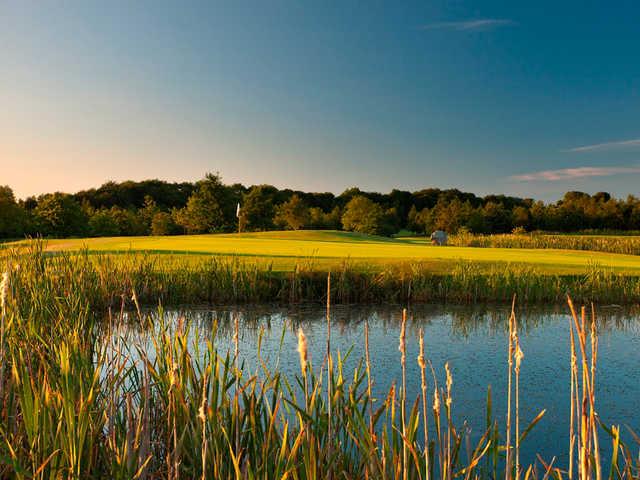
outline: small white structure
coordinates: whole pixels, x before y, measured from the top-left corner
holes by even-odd
[[[435,245],[442,246],[447,244],[448,238],[447,233],[441,230],[437,230],[431,233],[430,239],[433,245]]]

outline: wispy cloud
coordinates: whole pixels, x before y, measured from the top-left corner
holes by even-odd
[[[553,170],[549,170],[516,175],[509,177],[511,180],[524,182],[529,181],[556,181],[571,180],[589,177],[599,177],[623,174],[635,174],[640,173],[640,166],[621,166],[619,167],[581,167]]]
[[[583,146],[581,146],[565,150],[569,152],[582,153],[600,151],[621,149],[640,148],[640,139],[630,139],[632,140],[617,141]]]
[[[516,23],[509,19],[485,18],[486,19],[481,19],[458,21],[440,22],[423,25],[420,29],[427,30],[442,30],[465,31],[488,31],[499,27],[516,25]]]

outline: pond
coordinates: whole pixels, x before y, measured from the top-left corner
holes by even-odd
[[[508,307],[475,308],[450,306],[420,306],[409,309],[407,328],[407,373],[409,408],[421,392],[420,370],[417,363],[419,330],[424,329],[426,357],[432,363],[439,386],[445,386],[445,363],[448,362],[453,378],[453,417],[457,429],[470,428],[472,440],[483,434],[486,427],[486,409],[487,387],[491,387],[494,417],[504,432],[507,407]],[[568,308],[519,310],[518,315],[521,347],[524,353],[521,369],[520,395],[521,431],[544,408],[547,413],[529,435],[522,447],[522,464],[532,463],[538,453],[548,462],[556,456],[555,466],[566,468],[569,448],[570,382],[570,318]],[[183,319],[194,327],[193,342],[202,342],[211,337],[212,325],[218,325],[215,344],[222,353],[232,348],[233,318],[238,317],[240,324],[240,354],[247,372],[255,372],[258,364],[258,343],[260,359],[271,368],[277,368],[291,379],[300,372],[297,349],[297,331],[300,326],[307,336],[313,369],[318,372],[325,358],[326,340],[326,311],[317,305],[288,308],[263,306],[191,308],[164,313],[173,322]],[[637,371],[640,364],[640,325],[636,312],[613,306],[597,310],[599,341],[596,398],[596,409],[605,425],[626,425],[640,432],[640,416],[635,402],[640,398],[640,384]],[[400,354],[398,347],[402,310],[401,306],[338,306],[331,309],[332,335],[331,342],[334,362],[338,355],[347,355],[345,373],[348,379],[365,354],[364,327],[368,322],[374,396],[382,402],[392,384],[401,380]],[[601,430],[600,441],[605,466],[611,450],[609,437]],[[144,344],[145,331],[131,330],[126,335],[134,335]],[[433,388],[433,380],[429,374],[428,380],[431,403]],[[629,441],[631,435],[625,432],[622,436]]]

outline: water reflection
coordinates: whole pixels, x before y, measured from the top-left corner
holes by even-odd
[[[448,361],[453,375],[453,414],[459,427],[465,419],[476,437],[484,431],[487,387],[491,386],[495,416],[503,427],[506,412],[507,370],[507,321],[510,310],[506,307],[475,308],[452,306],[420,306],[409,310],[407,358],[408,398],[412,400],[420,394],[420,375],[417,363],[419,329],[425,330],[426,356],[433,364],[439,384],[444,384],[444,363]],[[261,361],[291,377],[300,371],[296,351],[296,330],[301,326],[307,335],[313,368],[318,370],[324,361],[326,342],[326,312],[317,306],[280,307],[274,306],[243,307],[191,308],[166,313],[170,328],[175,328],[181,321],[189,325],[190,338],[196,352],[209,339],[222,354],[231,349],[234,319],[237,315],[240,321],[240,353],[246,369],[258,372]],[[564,465],[568,449],[570,377],[569,318],[567,308],[528,308],[518,312],[522,346],[525,356],[521,371],[521,409],[524,426],[543,409],[547,410],[545,417],[530,434],[523,448],[522,457],[525,462],[532,462],[537,452],[547,459],[557,456],[558,464]],[[637,310],[605,306],[597,310],[597,326],[599,333],[599,360],[597,376],[596,408],[605,424],[628,425],[640,431],[640,419],[634,406],[640,392],[637,371],[640,360],[640,327]],[[392,383],[401,379],[398,342],[401,306],[341,306],[332,309],[332,348],[336,356],[351,352],[344,368],[348,374],[364,356],[364,323],[369,322],[374,395],[383,399]],[[152,345],[149,340],[149,328],[157,328],[161,321],[145,329],[135,319],[116,335],[125,336],[129,345],[139,343],[153,356]],[[610,443],[603,433],[603,458],[610,450]]]

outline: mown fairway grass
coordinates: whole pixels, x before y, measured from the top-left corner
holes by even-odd
[[[640,274],[640,256],[578,250],[508,248],[441,247],[431,246],[427,240],[415,237],[395,239],[334,231],[296,231],[292,232],[272,232],[151,237],[121,237],[49,240],[45,249],[51,252],[79,250],[85,248],[92,252],[115,253],[138,251],[183,257],[188,254],[195,263],[202,256],[240,256],[266,260],[272,263],[275,270],[287,271],[306,258],[319,268],[329,268],[342,262],[347,258],[356,263],[383,266],[392,263],[405,263],[418,262],[426,265],[435,272],[446,272],[461,261],[469,261],[484,267],[503,264],[526,265],[545,273],[563,274],[582,273],[595,265],[626,274]]]

